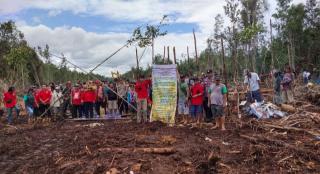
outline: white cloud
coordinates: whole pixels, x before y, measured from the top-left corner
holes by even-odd
[[[34,26],[20,25],[19,28],[24,34],[30,46],[35,47],[39,46],[44,47],[47,43],[50,47],[50,51],[59,56],[62,53],[72,62],[84,69],[90,70],[105,58],[122,46],[127,41],[130,36],[128,33],[113,33],[97,34],[92,32],[88,32],[81,28],[75,27],[60,27],[52,28],[42,25]],[[135,54],[135,47],[131,46],[122,50],[96,70],[95,72],[106,75],[110,75],[112,71],[118,70],[123,73],[131,69],[131,67],[136,65]],[[176,47],[177,58],[180,58],[181,54],[186,52],[186,46],[189,45],[190,49],[190,54],[194,54],[193,47],[193,37],[191,33],[183,34],[177,34],[171,33],[164,37],[157,39],[155,43],[155,53],[163,54],[163,46],[170,46],[170,57],[173,58],[172,47]],[[141,61],[141,65],[145,67],[149,64],[151,64],[151,51],[149,47],[148,50]],[[198,33],[197,32],[199,52],[204,47],[205,43],[205,35]],[[139,56],[143,50],[139,48]],[[54,60],[58,62],[59,58]]]

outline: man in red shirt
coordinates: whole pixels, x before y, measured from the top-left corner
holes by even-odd
[[[90,81],[86,84],[85,90],[83,92],[83,100],[82,98],[84,105],[84,113],[87,119],[88,118],[93,118],[93,110],[94,104],[96,100],[96,92],[94,88],[93,83],[94,82]]]
[[[200,123],[200,121],[202,113],[202,107],[204,91],[204,87],[200,82],[198,78],[197,77],[194,79],[194,83],[196,83],[191,87],[190,91],[191,95],[191,115],[193,119],[197,119],[197,123]]]
[[[135,90],[137,94],[137,122],[139,123],[143,122],[147,122],[147,104],[148,94],[148,90],[151,85],[151,80],[147,79],[146,80],[144,75],[141,75],[139,79],[137,81],[135,85]]]
[[[72,111],[72,117],[75,118],[80,118],[82,117],[82,113],[81,104],[82,106],[81,96],[81,94],[82,96],[80,87],[77,83],[74,88],[72,90],[71,95]]]
[[[47,85],[43,85],[38,94],[39,104],[39,109],[40,115],[48,115],[46,116],[51,117],[51,112],[49,108],[50,106],[52,96],[52,92],[51,91],[48,87]]]
[[[14,87],[10,87],[8,90],[8,92],[4,93],[4,97],[3,99],[5,106],[7,109],[8,117],[7,115],[8,124],[12,124],[13,120],[12,115],[12,110],[14,109],[16,110],[17,118],[19,115],[19,109],[16,105],[17,103],[17,98],[16,96],[15,89]]]

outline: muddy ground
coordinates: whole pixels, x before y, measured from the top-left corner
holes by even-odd
[[[300,131],[287,131],[275,129],[265,129],[254,119],[246,118],[240,123],[229,118],[227,122],[227,131],[211,130],[211,124],[199,126],[178,124],[172,128],[160,123],[137,124],[128,120],[91,122],[85,121],[79,122],[69,121],[50,123],[41,123],[30,125],[21,122],[9,127],[4,124],[0,124],[0,173],[60,173],[64,174],[71,173],[106,173],[111,169],[120,173],[149,173],[160,174],[183,173],[201,173],[205,174],[212,173],[320,173],[320,143],[313,135]],[[170,149],[170,151],[157,153],[152,148],[163,148]]]

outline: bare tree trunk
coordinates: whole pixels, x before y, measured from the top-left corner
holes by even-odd
[[[166,51],[166,47],[164,46],[163,59],[163,63],[165,63],[165,57]]]
[[[195,55],[197,67],[197,71],[199,71],[199,63],[197,50],[197,46],[196,39],[195,31],[193,28],[194,45],[195,47]]]
[[[288,53],[288,61],[290,68],[292,64],[291,63],[291,56],[290,49],[290,45],[288,43],[287,47]]]
[[[31,64],[31,65],[34,72],[34,77],[39,86],[41,86],[40,81],[38,74],[38,73],[34,64],[33,63],[32,61]]]
[[[225,57],[224,48],[223,42],[223,38],[221,36],[221,44],[222,54],[223,68],[223,75],[225,80],[225,84],[228,90],[228,79],[226,71]],[[227,96],[227,101],[229,101],[228,98],[228,93]],[[229,111],[228,114],[226,115],[229,115]],[[228,105],[227,107],[229,108]]]
[[[154,38],[152,36],[152,63],[154,63],[155,62],[154,57]]]
[[[174,63],[175,64],[177,64],[176,59],[176,52],[175,47],[174,45],[173,49]]]
[[[272,27],[272,22],[270,18],[270,37],[271,41],[270,45],[271,59],[271,70],[274,70],[275,66],[274,65],[274,55],[273,46],[273,42]]]
[[[189,64],[190,62],[189,49],[189,48],[187,45],[187,58]]]
[[[137,70],[136,75],[138,80],[139,74],[139,64],[138,51],[137,46],[136,48],[136,58]]]
[[[169,49],[170,51],[169,46],[167,46],[167,57],[168,55],[167,59],[167,63],[169,63],[170,59],[170,53]]]

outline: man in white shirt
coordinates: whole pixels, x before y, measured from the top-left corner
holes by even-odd
[[[306,70],[304,70],[303,73],[303,80],[304,84],[308,84],[309,78],[311,74],[311,73]]]
[[[245,78],[244,83],[248,92],[248,101],[251,102],[257,101],[258,102],[262,102],[262,97],[260,91],[260,79],[257,73],[253,72],[248,71],[250,70],[245,70]]]

